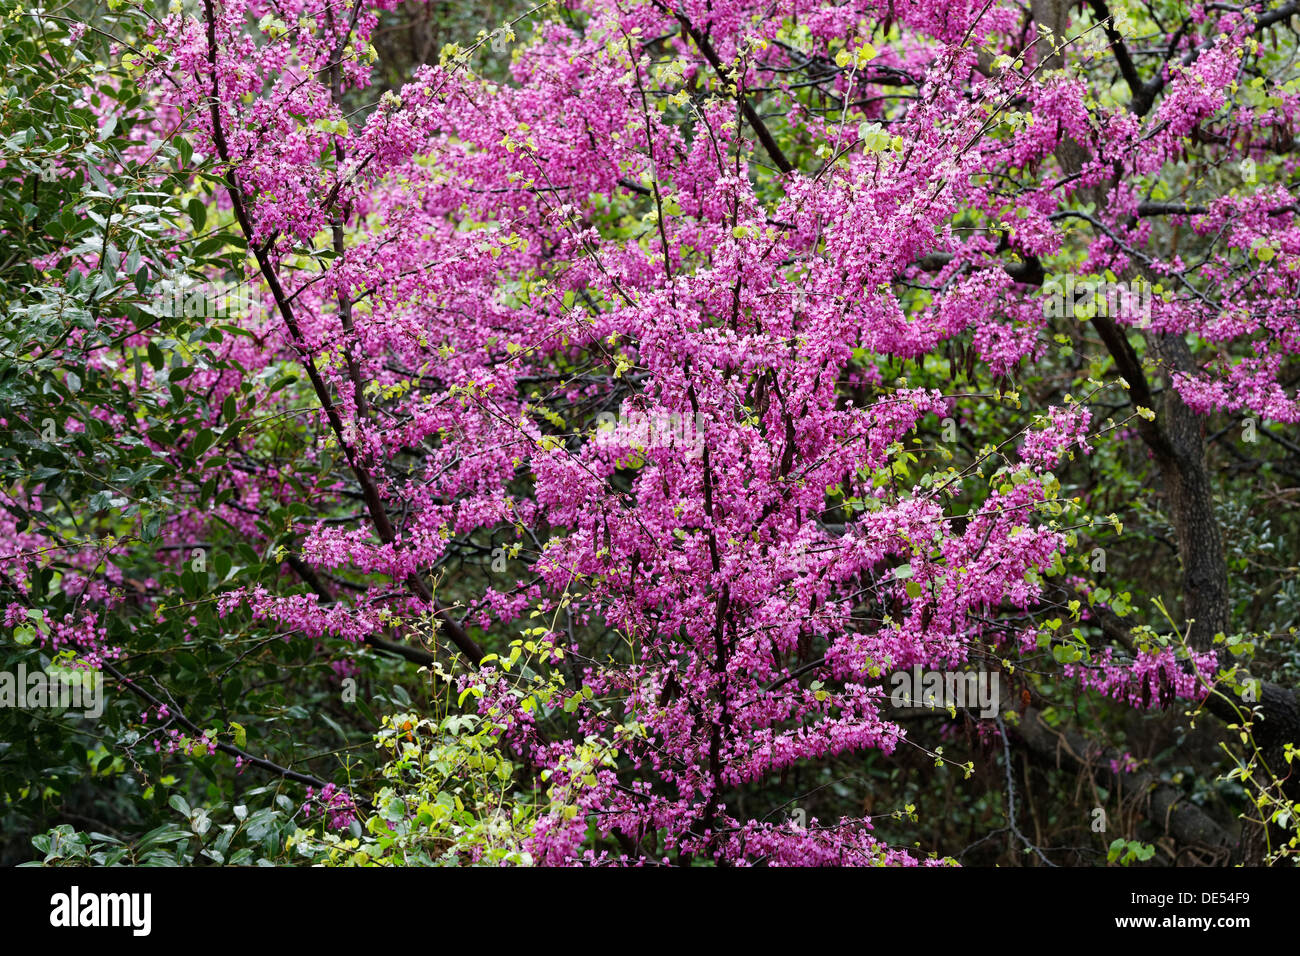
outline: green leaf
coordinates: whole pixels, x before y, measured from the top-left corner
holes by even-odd
[[[203,454],[204,451],[211,447],[215,440],[215,436],[212,430],[208,428],[203,428],[195,438],[188,451],[191,457],[196,459]]]

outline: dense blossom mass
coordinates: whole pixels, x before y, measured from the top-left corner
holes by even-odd
[[[184,289],[243,288],[193,372],[121,356],[150,349],[156,333],[117,316],[116,348],[89,352],[91,367],[130,375],[136,395],[202,399],[185,423],[187,462],[227,494],[194,496],[181,475],[144,548],[178,575],[196,570],[193,545],[229,533],[279,562],[276,574],[248,581],[220,563],[213,616],[189,625],[307,644],[349,681],[368,657],[339,652],[349,646],[423,648],[448,720],[485,730],[478,767],[506,766],[519,809],[466,857],[548,863],[943,864],[943,848],[890,846],[867,813],[806,820],[745,793],[831,757],[914,748],[947,759],[890,705],[888,674],[995,667],[1012,684],[1024,666],[1145,709],[1204,700],[1223,661],[1209,637],[1088,648],[1079,631],[1128,612],[1089,572],[1080,531],[1109,524],[1057,476],[1118,437],[1146,438],[1162,463],[1157,407],[1300,423],[1292,361],[1300,346],[1294,158],[1271,150],[1300,120],[1298,84],[1253,83],[1270,5],[1190,4],[1186,17],[1144,23],[1140,59],[1132,17],[1050,2],[1047,21],[1007,1],[581,0],[539,6],[444,47],[399,84],[386,81],[374,42],[391,0],[202,0],[149,19],[122,58],[142,93],[124,162],[148,160],[164,140],[184,136],[196,174],[184,186],[241,271],[192,264],[161,242],[130,264],[175,279],[151,309],[187,302]],[[140,650],[105,621],[157,582],[134,582],[95,549],[66,559],[59,587],[79,600],[62,618],[37,611],[28,559],[6,564],[7,623],[50,651],[73,647],[90,666],[118,667]],[[343,776],[295,796],[333,847],[374,809],[381,835],[414,832],[433,809],[402,795],[418,739],[447,729],[411,714],[379,737],[398,762],[378,793]],[[1090,319],[1115,358],[1070,392],[1022,393],[1016,376],[1056,355],[1060,315],[1075,326]],[[236,743],[243,775],[256,729],[174,726],[149,740],[175,754]],[[1062,273],[1121,291],[1083,316],[1059,310]],[[295,431],[293,457],[255,435],[216,440],[237,416]],[[2,525],[5,553],[39,553],[50,540],[11,516]],[[1148,393],[1131,339],[1146,339],[1171,395]],[[468,552],[495,572],[470,594],[454,570]],[[188,603],[173,597],[149,606],[150,622],[191,621]],[[148,691],[140,732],[173,719],[160,691]],[[87,88],[85,105],[109,123],[121,102]],[[1220,151],[1213,170],[1189,167],[1189,150],[1207,141]],[[160,459],[181,453],[173,432],[140,439]],[[118,269],[92,248],[71,269]],[[107,409],[103,424],[127,430],[130,416]],[[1002,718],[980,729],[1001,748]]]

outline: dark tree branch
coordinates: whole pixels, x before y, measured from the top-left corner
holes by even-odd
[[[374,480],[346,438],[342,419],[316,366],[267,250],[255,242],[255,235],[221,123],[220,112],[219,76],[216,67],[216,24],[212,0],[204,0],[206,20],[209,65],[212,71],[212,84],[210,110],[213,138],[219,157],[226,166],[225,179],[236,217],[289,332],[320,404],[360,486],[365,503],[380,540],[385,544],[393,544],[396,535]],[[416,573],[407,574],[404,584],[422,601],[430,605],[447,630],[453,642],[468,659],[469,666],[476,667],[484,655],[480,647],[444,608],[438,607],[430,590]]]

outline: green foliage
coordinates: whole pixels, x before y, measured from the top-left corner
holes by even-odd
[[[168,805],[174,812],[172,818],[137,838],[126,840],[103,833],[79,831],[66,823],[32,839],[32,846],[41,857],[21,865],[71,866],[182,866],[205,862],[238,866],[268,866],[282,864],[296,809],[288,797],[269,788],[258,788],[245,795],[250,800],[273,797],[271,804],[251,811],[247,802],[230,807],[222,801],[194,808],[179,793],[172,796]]]
[[[1151,859],[1155,853],[1155,847],[1136,841],[1118,838],[1110,844],[1107,854],[1107,860],[1111,863],[1117,863],[1126,867],[1135,862],[1145,862]]]
[[[387,758],[382,771],[382,785],[373,799],[374,810],[351,837],[343,837],[322,826],[318,832],[298,830],[289,842],[299,854],[317,864],[354,866],[391,865],[529,864],[532,858],[523,845],[536,818],[538,808],[511,787],[516,768],[501,747],[499,727],[473,714],[450,715],[437,720],[404,713],[385,717],[374,742]]]

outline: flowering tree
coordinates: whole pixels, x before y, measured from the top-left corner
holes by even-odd
[[[943,862],[961,846],[903,847],[881,835],[853,789],[828,818],[797,811],[804,794],[842,783],[845,760],[914,758],[953,781],[993,773],[1011,846],[1053,863],[1016,825],[1013,750],[1029,759],[1069,738],[1052,696],[1092,690],[1139,709],[1210,710],[1247,729],[1236,775],[1255,793],[1237,856],[1257,863],[1294,850],[1294,788],[1282,781],[1298,726],[1294,690],[1255,678],[1237,625],[1204,423],[1237,421],[1295,451],[1268,423],[1296,424],[1297,278],[1293,129],[1300,103],[1292,4],[1123,4],[893,2],[776,4],[589,0],[519,9],[391,83],[373,42],[404,11],[360,0],[208,1],[158,14],[123,3],[93,30],[37,15],[47,49],[102,43],[111,67],[65,57],[87,144],[28,136],[5,114],[19,193],[47,162],[72,174],[50,208],[88,211],[26,253],[4,357],[45,377],[10,389],[3,588],[16,655],[65,655],[108,676],[114,699],[132,702],[104,764],[153,787],[175,762],[200,762],[218,794],[249,768],[286,788],[319,820],[287,841],[324,860],[830,864]],[[277,735],[311,716],[267,684],[330,667],[346,704],[379,655],[422,669],[425,702],[393,697],[378,732],[384,768],[311,759]],[[1151,476],[1181,567],[1164,619],[1101,579],[1124,524],[1098,487],[1117,473]],[[899,672],[995,671],[1005,691],[962,759],[890,689]],[[1234,846],[1221,825],[1190,805],[1156,819],[1184,844]],[[1173,805],[1168,784],[1117,758],[1110,771]],[[211,813],[180,795],[174,805],[193,822]]]

